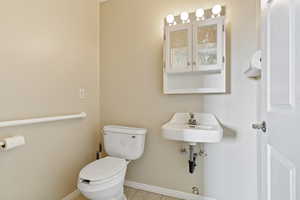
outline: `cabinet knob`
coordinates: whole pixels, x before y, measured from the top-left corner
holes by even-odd
[[[190,66],[192,64],[189,62],[187,62],[187,66]]]
[[[195,66],[198,64],[194,61],[193,64]]]

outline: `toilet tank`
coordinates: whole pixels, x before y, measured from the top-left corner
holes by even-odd
[[[139,128],[119,126],[113,126],[109,125],[111,126],[106,126],[103,128],[104,134],[104,148],[107,154],[114,157],[123,158],[129,160],[135,160],[141,157],[144,151],[145,137],[147,130],[143,128]]]

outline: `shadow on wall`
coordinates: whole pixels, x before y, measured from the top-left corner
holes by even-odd
[[[237,132],[233,129],[229,127],[223,126],[223,131],[224,129],[223,135],[224,133],[223,138],[223,140],[235,140],[237,136]]]
[[[227,67],[226,74],[226,93],[229,94],[231,93],[231,52],[231,24],[229,21],[226,25],[226,69]]]
[[[231,141],[236,140],[237,136],[237,134],[236,130],[233,129],[224,125],[223,124],[220,120],[217,119],[217,120],[221,125],[223,129],[223,136],[222,140],[226,140],[228,141],[233,140]]]

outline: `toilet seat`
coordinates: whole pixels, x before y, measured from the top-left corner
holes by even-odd
[[[88,185],[101,184],[112,181],[113,179],[117,179],[118,177],[122,177],[123,173],[125,175],[127,164],[126,160],[124,159],[117,158],[113,157],[106,157],[99,160],[97,160],[89,164],[83,168],[80,172],[79,176],[79,180],[80,182],[88,184]]]

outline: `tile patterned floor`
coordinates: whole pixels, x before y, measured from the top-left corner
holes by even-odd
[[[157,194],[144,191],[140,190],[137,190],[129,187],[125,187],[124,191],[127,198],[127,200],[178,200],[180,199],[165,196]],[[75,200],[88,200],[82,196]]]

